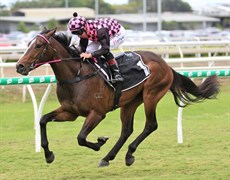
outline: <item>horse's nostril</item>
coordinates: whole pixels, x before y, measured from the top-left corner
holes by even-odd
[[[23,68],[25,66],[21,64],[17,64],[16,67],[19,68]]]
[[[17,64],[16,67],[17,72],[19,73],[23,72],[24,66],[21,64]]]

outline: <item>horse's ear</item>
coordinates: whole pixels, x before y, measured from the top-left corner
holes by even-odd
[[[49,30],[45,27],[43,27],[44,30]]]
[[[48,34],[46,35],[51,36],[56,32],[57,28],[56,26],[55,28],[51,29],[48,33]]]

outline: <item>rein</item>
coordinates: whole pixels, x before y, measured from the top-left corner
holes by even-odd
[[[70,57],[72,58],[57,59],[52,60],[50,61],[37,63],[35,64],[35,68],[36,68],[42,65],[47,64],[55,63],[60,62],[64,60],[72,60],[76,59],[81,60],[81,58],[79,57],[72,57],[74,58]],[[49,44],[51,44],[49,40],[48,41],[48,37],[47,39],[43,34],[40,34],[36,35],[44,39],[47,43],[47,44],[51,46],[51,48],[55,51],[53,52],[57,52],[58,51]]]
[[[46,62],[37,63],[34,65],[34,69],[42,65],[47,64],[55,63],[63,61],[60,59],[55,59],[57,60],[53,60]]]
[[[45,64],[49,64],[61,62],[69,60],[80,60],[80,68],[78,70],[77,76],[75,78],[66,80],[57,81],[57,83],[61,84],[65,84],[76,83],[80,82],[80,81],[88,79],[96,75],[99,71],[99,69],[92,73],[84,76],[80,76],[80,73],[83,65],[82,64],[82,58],[80,57],[69,57],[71,58],[55,59],[50,61],[44,62],[35,63],[34,65],[34,69],[40,66]],[[43,35],[41,34],[36,35],[44,39],[47,43],[47,45],[50,45],[51,47],[54,51],[55,52],[57,52],[55,48],[53,48],[50,44],[51,44],[49,40]],[[88,60],[87,62],[90,64],[90,63]]]
[[[56,59],[50,61],[37,63],[35,64],[35,68],[36,68],[42,65],[47,64],[57,63],[62,61],[73,60],[80,60],[83,58],[77,57],[70,57],[70,58]]]

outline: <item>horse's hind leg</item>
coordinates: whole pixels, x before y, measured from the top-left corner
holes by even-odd
[[[114,159],[117,154],[130,135],[132,134],[133,130],[133,124],[134,114],[138,106],[141,104],[142,100],[140,99],[138,100],[136,100],[136,102],[133,101],[127,105],[123,106],[121,109],[121,114],[122,128],[120,137],[114,146],[111,150],[99,163],[99,165],[100,167],[109,165],[109,161]]]
[[[47,114],[42,117],[40,121],[41,135],[41,146],[43,147],[45,155],[46,161],[48,163],[52,163],[54,159],[54,155],[52,151],[49,150],[47,134],[46,126],[48,122],[53,121],[61,122],[62,121],[72,121],[76,119],[78,117],[68,112],[62,110],[62,108],[60,108]]]
[[[136,149],[141,142],[149,135],[155,130],[156,130],[158,126],[156,116],[155,107],[156,109],[156,104],[152,104],[151,108],[147,108],[146,110],[146,106],[145,104],[146,116],[146,123],[143,132],[129,145],[127,154],[126,155],[126,165],[129,166],[135,161],[134,156],[132,155],[136,150]]]
[[[159,101],[165,94],[168,91],[169,85],[165,84],[163,87],[161,86],[160,85],[154,88],[152,88],[149,90],[144,90],[143,94],[144,108],[145,108],[146,120],[145,126],[143,132],[129,145],[127,154],[126,155],[126,165],[129,166],[135,161],[134,156],[132,155],[136,150],[136,149],[141,142],[149,135],[154,131],[156,130],[158,126],[156,116],[156,108],[157,104]]]

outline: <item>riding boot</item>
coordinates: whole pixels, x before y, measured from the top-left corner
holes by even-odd
[[[121,76],[118,65],[117,64],[117,63],[110,65],[110,68],[115,82],[120,82],[124,81],[124,78]]]

